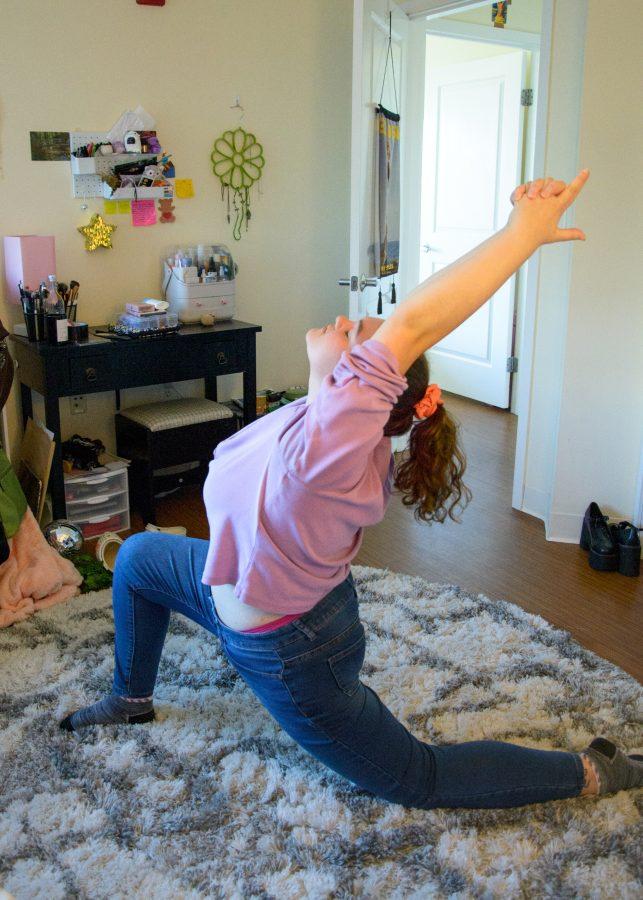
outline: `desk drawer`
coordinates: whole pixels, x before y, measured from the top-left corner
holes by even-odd
[[[89,355],[76,358],[70,360],[70,388],[80,393],[107,390],[113,387],[114,382],[112,368],[112,360],[105,354],[93,356]]]
[[[204,365],[208,370],[209,374],[216,374],[218,370],[222,370],[232,367],[237,367],[238,363],[238,348],[236,342],[230,341],[225,343],[221,342],[206,345],[204,349]]]
[[[124,387],[202,378],[235,370],[239,361],[238,347],[236,341],[204,342],[191,346],[187,341],[184,346],[168,338],[163,340],[151,341],[142,340],[122,348],[119,361],[120,373],[120,386]]]

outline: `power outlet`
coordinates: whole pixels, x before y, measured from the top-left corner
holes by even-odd
[[[81,414],[85,414],[87,411],[87,406],[86,397],[82,395],[70,397],[70,406],[71,414],[76,415]]]

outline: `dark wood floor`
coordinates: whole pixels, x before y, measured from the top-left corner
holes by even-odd
[[[461,423],[463,443],[468,456],[467,481],[475,497],[463,515],[462,524],[427,525],[419,524],[395,496],[383,522],[367,531],[355,563],[420,576],[432,582],[456,584],[465,589],[512,602],[570,632],[584,646],[618,665],[642,682],[643,579],[628,578],[615,573],[598,573],[589,568],[587,554],[575,545],[546,542],[542,521],[511,509],[511,497],[516,417],[462,398],[449,397],[449,407]],[[207,523],[198,488],[187,488],[158,502],[159,525],[184,524],[190,536],[208,538]],[[143,523],[133,516],[133,530],[138,530]]]

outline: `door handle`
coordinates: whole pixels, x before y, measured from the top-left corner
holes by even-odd
[[[374,286],[378,286],[379,282],[379,279],[375,277],[369,277],[363,274],[359,278],[356,276],[352,276],[349,278],[342,278],[338,280],[338,286],[348,286],[353,291],[358,291],[363,292],[366,287]]]
[[[428,244],[423,244],[423,251],[426,253],[436,250],[437,249],[433,247]]]

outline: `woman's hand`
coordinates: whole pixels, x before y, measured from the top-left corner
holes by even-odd
[[[554,180],[551,176],[544,179],[540,179],[520,185],[514,189],[510,197],[510,201],[514,206],[525,194],[532,199],[540,195],[545,198],[551,196],[558,196],[566,187],[566,183],[561,180]]]
[[[542,244],[565,240],[584,240],[585,234],[579,229],[560,229],[558,225],[560,218],[582,189],[589,175],[588,170],[584,170],[569,184],[548,180],[536,181],[524,189],[520,186],[511,198],[514,205],[507,226],[454,262],[439,270],[415,288],[377,330],[377,340],[387,345],[397,360],[400,372],[405,373],[419,355],[438,343],[483,305]]]
[[[551,179],[540,179],[527,185],[522,185],[515,189],[511,196],[511,201],[514,207],[510,216],[508,224],[509,230],[516,232],[536,248],[547,243],[574,240],[585,240],[585,233],[578,228],[562,229],[558,227],[559,220],[581,191],[589,176],[589,171],[584,169],[569,184]]]

